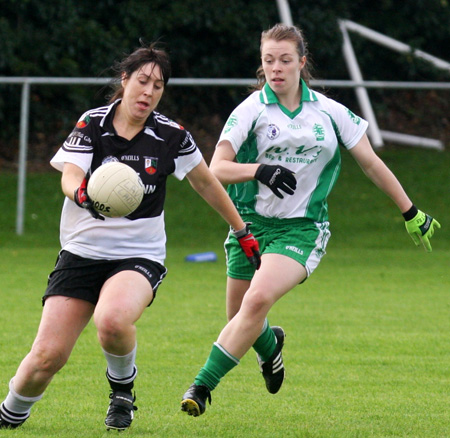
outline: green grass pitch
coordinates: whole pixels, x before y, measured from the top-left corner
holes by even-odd
[[[435,216],[442,225],[432,240],[433,251],[430,255],[415,246],[405,231],[402,218],[394,205],[366,179],[353,161],[344,153],[343,171],[330,200],[332,235],[326,256],[317,270],[305,284],[297,287],[276,304],[269,315],[269,321],[284,328],[287,334],[284,355],[287,377],[282,389],[275,395],[268,394],[258,369],[254,353],[250,351],[212,394],[212,404],[203,416],[194,419],[179,411],[181,396],[205,361],[212,344],[225,323],[225,263],[222,246],[227,226],[184,182],[170,181],[166,213],[168,237],[168,275],[159,290],[157,298],[138,323],[138,374],[136,389],[138,410],[131,428],[123,436],[144,437],[303,437],[307,438],[350,437],[450,437],[449,407],[450,403],[450,228],[448,221],[450,153],[401,148],[382,151],[381,156],[399,178],[419,208]],[[7,173],[0,174],[0,267],[0,400],[6,395],[8,382],[34,339],[41,313],[40,299],[58,251],[58,220],[62,200],[58,172],[30,175],[27,186],[25,235],[15,236],[16,175]],[[103,424],[108,402],[108,389],[105,377],[105,362],[96,338],[95,326],[91,322],[81,336],[67,365],[59,372],[23,427],[13,431],[0,431],[1,436],[79,438],[111,437],[114,433],[105,431]],[[219,255],[215,263],[186,263],[183,258],[190,253],[213,250]]]

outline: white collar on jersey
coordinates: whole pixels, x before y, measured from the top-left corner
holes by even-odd
[[[277,96],[266,82],[260,93],[260,99],[261,103],[268,104],[279,104],[279,100]],[[300,103],[317,101],[318,100],[315,92],[308,88],[308,87],[302,78],[301,80],[302,94]]]

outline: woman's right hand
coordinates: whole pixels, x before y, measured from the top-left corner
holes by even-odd
[[[284,197],[280,190],[283,190],[287,195],[292,195],[295,191],[297,182],[293,172],[285,167],[278,165],[271,165],[261,164],[258,168],[255,174],[255,179],[269,187],[278,198],[283,199]]]

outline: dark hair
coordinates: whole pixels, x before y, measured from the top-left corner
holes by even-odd
[[[301,71],[301,76],[308,86],[312,76],[309,69],[307,44],[304,38],[302,31],[296,26],[290,26],[283,24],[277,24],[269,29],[262,32],[261,36],[260,51],[262,54],[262,44],[268,40],[282,41],[287,40],[293,42],[296,46],[299,57],[306,56],[306,62]],[[257,84],[252,88],[256,90],[262,89],[266,82],[266,81],[262,65],[257,70],[256,74],[257,80]]]
[[[123,77],[129,78],[133,73],[141,68],[144,64],[153,63],[160,67],[164,85],[167,85],[171,74],[171,66],[169,57],[166,51],[157,47],[157,43],[152,43],[146,46],[144,42],[140,39],[141,46],[132,53],[113,65],[112,69],[115,73],[115,78],[112,83],[113,91],[109,97],[109,101],[110,103],[123,96],[123,88],[121,84]]]

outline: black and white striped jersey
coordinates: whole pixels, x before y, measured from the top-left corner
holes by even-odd
[[[66,198],[63,208],[61,220],[61,240],[62,248],[83,257],[98,259],[120,259],[130,257],[144,257],[163,263],[165,256],[164,205],[167,177],[172,174],[180,180],[201,162],[202,156],[189,132],[180,125],[157,112],[153,112],[146,121],[144,129],[129,141],[117,135],[112,123],[115,111],[121,100],[119,100],[110,105],[92,109],[82,115],[75,127],[51,161],[51,165],[62,172],[65,161],[73,163],[89,174],[101,165],[111,161],[123,162],[133,168],[140,175],[145,187],[144,199],[137,210],[125,218],[107,218],[103,221],[93,219],[87,211],[78,207],[74,202]]]

